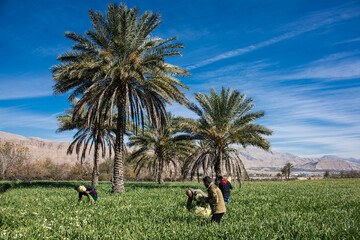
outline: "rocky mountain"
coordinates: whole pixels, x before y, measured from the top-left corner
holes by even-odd
[[[237,153],[243,161],[246,168],[250,173],[274,173],[279,172],[284,165],[289,162],[293,164],[295,168],[294,171],[303,172],[310,171],[323,171],[327,170],[336,171],[341,171],[360,170],[360,159],[345,159],[335,156],[326,155],[320,158],[303,158],[289,153],[269,152],[256,148],[249,147],[245,149],[239,149]],[[32,159],[44,159],[49,158],[58,163],[74,163],[78,160],[76,154],[70,155],[65,154],[70,143],[68,142],[56,142],[33,137],[27,138],[23,136],[0,131],[0,146],[6,142],[11,142],[28,148],[32,156]],[[88,154],[87,160],[92,163],[92,154]]]
[[[36,160],[46,160],[44,159],[49,158],[57,163],[75,163],[78,159],[75,153],[71,155],[67,155],[67,150],[70,144],[69,142],[58,142],[47,140],[42,139],[35,137],[31,137],[27,138],[23,136],[4,132],[0,131],[0,145],[3,145],[6,141],[11,143],[20,145],[20,146],[28,148],[31,155],[31,159]],[[87,161],[91,162],[92,158],[92,153],[86,157]]]
[[[351,161],[335,156],[326,155],[320,158],[303,158],[290,153],[269,152],[256,148],[248,148],[246,149],[239,149],[238,153],[240,157],[243,161],[246,168],[251,172],[257,171],[272,172],[279,172],[284,165],[289,162],[294,165],[294,171],[302,172],[313,171],[323,171],[327,170],[334,171],[341,171],[360,170],[360,164],[354,159]]]

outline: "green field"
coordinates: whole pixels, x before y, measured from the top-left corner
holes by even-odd
[[[81,204],[77,203],[78,194],[73,188],[76,182],[52,182],[46,181],[26,183],[12,183],[12,187],[0,194],[0,239],[7,239],[192,239],[360,239],[360,179],[347,179],[343,180],[322,180],[278,182],[247,182],[242,189],[232,191],[232,202],[227,207],[227,212],[224,216],[220,227],[215,224],[211,224],[208,219],[185,209],[187,198],[184,191],[189,187],[205,189],[202,184],[191,182],[167,183],[163,186],[153,183],[127,182],[125,186],[127,191],[125,195],[114,195],[110,193],[111,185],[107,183],[101,183],[97,188],[99,197],[97,205],[90,205],[85,198]],[[2,190],[6,181],[0,184]]]

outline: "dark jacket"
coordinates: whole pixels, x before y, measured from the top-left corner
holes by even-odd
[[[93,197],[96,195],[97,195],[97,193],[94,187],[88,185],[84,185],[86,189],[87,192],[88,190],[89,194],[90,195]],[[87,196],[88,194],[85,192],[79,192],[79,201],[81,200],[83,195]]]
[[[232,187],[231,183],[227,180],[226,179],[222,179],[219,184],[219,187],[222,193],[224,198],[229,198],[230,196],[230,189],[232,189]]]

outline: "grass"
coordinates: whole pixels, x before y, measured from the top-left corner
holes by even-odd
[[[341,179],[339,180],[326,180],[275,182],[247,182],[242,189],[232,191],[232,202],[228,206],[220,226],[210,223],[209,220],[185,208],[187,198],[185,192],[188,187],[205,189],[202,184],[191,182],[167,183],[163,186],[153,183],[127,182],[125,186],[127,191],[125,195],[118,194],[114,195],[110,193],[111,185],[102,181],[97,188],[99,197],[98,202],[95,206],[89,204],[85,198],[79,205],[77,202],[78,194],[72,187],[80,182],[58,182],[42,181],[27,183],[12,183],[10,188],[0,194],[0,239],[7,239],[360,239],[360,179]],[[9,182],[2,182],[0,186]]]

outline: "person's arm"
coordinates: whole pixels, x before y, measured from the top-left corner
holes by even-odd
[[[79,197],[78,202],[80,202],[82,198],[82,195],[84,195],[79,192]]]
[[[192,201],[192,198],[188,197],[187,204],[187,209],[190,210]]]
[[[92,195],[93,195],[94,191],[95,193],[95,188],[87,185],[86,188],[87,191],[85,193]]]
[[[228,180],[229,186],[230,184],[230,189],[234,189],[233,188],[230,182]]]
[[[217,204],[218,202],[218,196],[216,192],[213,188],[211,188],[209,194],[208,201],[206,201],[212,204]]]
[[[198,193],[200,194],[205,198],[207,198],[209,196],[201,190],[199,188]]]
[[[224,183],[220,182],[219,187],[219,188],[223,193],[224,190],[224,186],[225,188]]]

